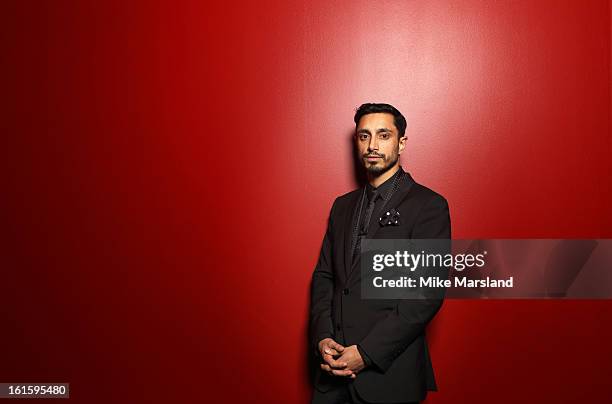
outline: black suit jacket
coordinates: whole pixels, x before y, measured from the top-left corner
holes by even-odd
[[[371,360],[372,365],[361,371],[352,383],[362,399],[371,402],[398,402],[424,400],[428,390],[436,390],[436,384],[425,338],[425,328],[441,306],[442,300],[390,300],[361,299],[360,269],[351,263],[351,246],[353,215],[363,190],[358,189],[337,198],[333,204],[319,259],[312,277],[310,321],[312,344],[316,353],[319,340],[329,337],[346,346],[358,344]],[[418,239],[451,238],[448,204],[442,196],[415,182],[407,172],[400,186],[385,207],[385,211],[394,208],[401,213],[400,226],[380,226],[376,216],[371,220],[367,238],[384,239]],[[319,369],[315,378],[315,388],[322,392],[328,391],[333,385],[347,383],[349,379],[331,376]]]

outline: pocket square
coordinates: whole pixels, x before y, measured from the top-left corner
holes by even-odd
[[[379,219],[379,224],[384,227],[385,226],[398,226],[400,223],[399,218],[400,214],[401,213],[394,208],[393,208],[383,214]]]

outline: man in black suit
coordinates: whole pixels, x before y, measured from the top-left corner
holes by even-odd
[[[359,106],[354,117],[356,126],[355,141],[359,159],[365,168],[368,182],[365,187],[355,190],[337,198],[332,206],[327,229],[312,280],[310,320],[312,345],[321,364],[316,376],[312,403],[409,403],[424,400],[428,390],[436,390],[436,385],[425,337],[425,329],[442,304],[442,299],[402,300],[361,299],[360,249],[361,239],[451,239],[448,204],[442,196],[416,182],[399,166],[399,157],[405,148],[406,121],[403,115],[390,104],[369,104]],[[401,213],[401,219],[397,226],[382,226],[379,217],[391,209]]]

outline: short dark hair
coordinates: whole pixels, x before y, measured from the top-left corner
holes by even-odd
[[[375,113],[387,113],[393,115],[394,119],[394,125],[396,126],[400,138],[404,136],[407,125],[406,119],[401,113],[401,112],[391,105],[383,103],[364,103],[357,109],[354,117],[354,121],[356,126],[358,125],[360,119],[365,115]]]

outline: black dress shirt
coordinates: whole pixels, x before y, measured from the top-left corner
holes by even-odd
[[[382,184],[379,187],[375,188],[369,183],[366,186],[366,191],[367,203],[371,203],[372,197],[375,197],[375,203],[373,212],[368,223],[367,224],[363,223],[361,224],[366,224],[364,228],[366,233],[370,226],[372,220],[377,220],[380,215],[380,211],[384,202],[384,198],[389,191],[393,184],[396,177],[403,171],[400,167],[394,175],[393,175]],[[363,230],[361,226],[359,231]],[[365,219],[365,217],[361,220]]]

